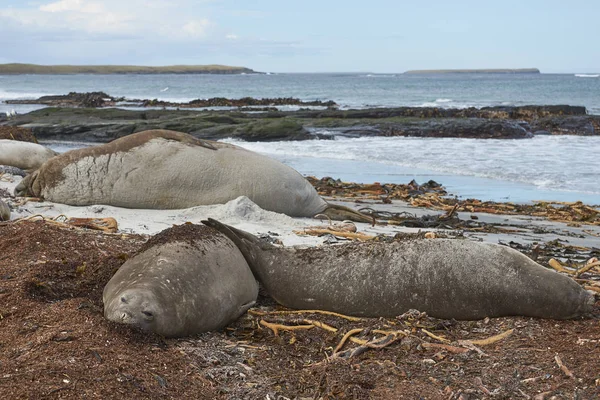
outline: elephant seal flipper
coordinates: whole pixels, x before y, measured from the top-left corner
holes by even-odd
[[[258,295],[258,285],[243,256],[232,241],[224,235],[208,226],[185,224],[170,228],[152,237],[137,254],[125,262],[108,282],[103,290],[104,315],[110,321],[132,325],[168,337],[180,337],[220,329],[237,319],[253,305]]]
[[[204,222],[232,239],[240,249],[257,279],[277,302],[289,308],[302,309],[318,309],[365,317],[394,317],[414,308],[438,318],[468,320],[515,315],[556,319],[568,319],[587,316],[594,311],[594,297],[570,278],[543,267],[519,252],[508,247],[487,243],[447,239],[354,243],[305,249],[276,247],[262,242],[252,235],[213,220]]]
[[[337,220],[341,221],[346,220],[350,220],[355,222],[374,223],[375,221],[374,217],[367,215],[348,207],[344,206],[327,203],[327,208],[320,214],[325,214],[333,220]]]

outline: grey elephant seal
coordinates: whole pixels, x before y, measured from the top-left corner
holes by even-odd
[[[0,139],[0,165],[4,165],[16,167],[24,170],[30,172],[38,168],[47,161],[58,154],[54,151],[44,146],[35,143],[19,141],[7,139]]]
[[[106,285],[103,292],[104,314],[107,319],[115,322],[133,325],[167,337],[181,337],[222,328],[236,319],[255,303],[258,293],[258,286],[243,256],[231,240],[214,229],[200,225],[185,224],[168,229],[156,235],[143,247],[139,253],[124,263]]]
[[[153,130],[133,134],[102,145],[69,151],[49,160],[20,183],[15,192],[18,196],[40,197],[53,202],[74,205],[102,204],[130,208],[177,209],[203,205],[222,204],[241,196],[247,196],[261,208],[295,217],[311,217],[322,212],[333,218],[372,222],[371,218],[348,208],[329,204],[320,197],[310,183],[295,170],[273,159],[230,144],[199,140],[188,134],[163,130]]]
[[[461,240],[448,240],[442,239],[406,241],[387,243],[376,242],[305,249],[278,248],[260,241],[252,235],[212,220],[203,223],[219,230],[233,240],[245,256],[255,276],[277,302],[287,307],[298,309],[317,309],[364,317],[390,317],[400,315],[413,308],[438,318],[467,320],[514,315],[558,319],[568,319],[586,315],[593,310],[594,297],[571,279],[537,264],[521,253],[505,246]]]
[[[0,221],[6,221],[10,220],[11,211],[9,207],[4,201],[0,200]]]

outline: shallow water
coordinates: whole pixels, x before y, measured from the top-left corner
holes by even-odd
[[[320,140],[300,142],[254,143],[235,142],[240,145],[279,159],[305,174],[338,177],[348,181],[405,183],[414,178],[419,182],[433,179],[442,183],[453,193],[463,197],[524,202],[540,199],[570,201],[579,200],[600,205],[600,137],[541,136],[530,140],[486,140],[447,138],[338,138],[334,141]],[[47,94],[65,94],[71,91],[105,91],[108,95],[179,101],[215,97],[294,97],[304,100],[334,100],[343,107],[432,106],[451,108],[475,106],[542,104],[586,105],[589,113],[600,114],[600,78],[571,74],[456,74],[420,75],[352,73],[330,74],[168,75],[28,75],[0,76],[0,112],[14,110],[22,114],[39,106],[3,104],[3,99],[34,98]]]
[[[65,94],[71,91],[83,92],[103,91],[112,96],[118,96],[184,102],[199,98],[223,97],[238,98],[249,96],[258,98],[279,97],[295,97],[304,100],[333,100],[344,108],[411,106],[431,106],[449,108],[536,104],[565,104],[586,106],[589,113],[600,114],[600,78],[581,77],[573,74],[457,74],[407,75],[401,74],[333,73],[329,74],[281,74],[213,75],[10,75],[0,76],[0,112],[14,109],[18,112],[25,112],[26,106],[2,104],[5,99],[31,99],[50,94]]]

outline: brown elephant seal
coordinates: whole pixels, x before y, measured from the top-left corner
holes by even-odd
[[[11,211],[9,207],[4,201],[0,200],[0,221],[6,221],[10,220]]]
[[[106,285],[103,292],[104,314],[107,319],[115,322],[129,324],[168,337],[181,337],[219,329],[234,321],[255,303],[258,293],[258,286],[243,256],[232,241],[214,229],[200,225],[186,224],[170,228],[156,235],[145,244],[139,253],[124,263]]]
[[[47,161],[58,154],[54,151],[46,147],[36,143],[26,142],[7,139],[0,139],[0,165],[4,165],[16,167],[29,172],[35,170]]]
[[[129,208],[178,209],[202,205],[223,204],[240,196],[246,196],[263,209],[282,213],[294,217],[311,217],[322,212],[336,219],[352,219],[356,221],[371,222],[372,218],[348,208],[329,204],[321,198],[307,180],[295,170],[273,159],[230,144],[199,140],[188,134],[163,130],[153,130],[133,134],[102,145],[69,151],[49,160],[20,183],[15,192],[19,196],[29,196],[40,197],[53,202],[74,205],[102,204]]]
[[[436,318],[467,320],[514,315],[558,319],[566,319],[584,316],[593,310],[594,297],[571,279],[537,264],[521,253],[505,246],[461,240],[444,239],[401,241],[388,243],[376,242],[328,246],[306,249],[278,248],[260,241],[254,236],[211,219],[204,223],[219,230],[235,242],[246,258],[255,276],[277,302],[287,307],[298,309],[317,309],[364,317],[394,317],[414,308]]]

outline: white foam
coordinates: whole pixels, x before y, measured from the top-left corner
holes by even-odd
[[[40,97],[49,95],[48,93],[34,92],[20,92],[6,91],[0,88],[0,101],[5,100],[31,100],[36,99]]]
[[[600,74],[575,74],[576,77],[591,78],[596,78],[600,76]]]
[[[246,142],[228,139],[227,142],[286,161],[286,157],[297,157],[306,158],[305,164],[296,163],[294,167],[301,172],[312,169],[316,159],[348,160],[364,163],[369,169],[381,171],[393,171],[394,167],[417,169],[452,175],[477,177],[529,184],[544,190],[570,191],[583,193],[600,194],[600,160],[597,156],[600,152],[600,137],[566,136],[538,136],[532,139],[512,140],[446,138],[380,137],[343,138],[338,136],[333,140],[316,140],[292,142]],[[326,173],[332,176],[345,171],[335,171],[333,166],[328,166]]]

